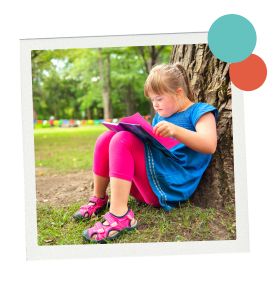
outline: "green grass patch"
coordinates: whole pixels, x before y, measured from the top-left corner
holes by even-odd
[[[154,208],[138,202],[130,197],[129,205],[133,210],[138,223],[137,229],[131,232],[122,235],[109,243],[169,242],[209,240],[226,240],[235,239],[235,234],[232,230],[234,222],[234,216],[225,214],[212,208],[204,209],[195,206],[190,203],[186,203],[168,213],[160,209]],[[72,216],[82,203],[81,202],[62,207],[51,206],[50,204],[42,203],[37,203],[38,231],[38,245],[72,245],[83,244],[82,234],[83,230],[92,226],[97,221],[101,221],[103,217],[94,218],[88,221],[75,221]]]
[[[87,170],[91,168],[94,145],[97,138],[102,132],[106,131],[106,128],[102,125],[94,125],[96,126],[91,126],[68,128],[49,128],[35,129],[34,131],[35,153],[36,167],[44,168],[49,173],[63,173]]]
[[[223,210],[217,210],[212,208],[204,209],[195,206],[190,203],[186,203],[168,213],[160,209],[158,209],[139,203],[130,197],[129,205],[133,210],[138,223],[138,228],[132,232],[122,235],[111,243],[167,242],[193,241],[204,240],[230,240],[236,238],[235,212],[234,204],[228,203]],[[34,130],[35,150],[36,166],[38,170],[43,169],[44,175],[53,174],[64,174],[91,169],[94,145],[98,136],[107,129],[102,125],[91,126],[75,128],[43,128]],[[101,217],[86,221],[76,222],[72,217],[75,211],[79,209],[83,202],[72,203],[62,206],[41,202],[37,202],[38,245],[72,245],[83,244],[82,234],[83,230],[92,226],[96,221],[100,221]]]

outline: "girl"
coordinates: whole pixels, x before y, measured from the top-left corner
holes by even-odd
[[[164,64],[153,67],[145,83],[144,90],[145,97],[150,98],[156,113],[152,123],[155,135],[176,138],[180,143],[169,150],[175,155],[176,159],[168,156],[148,143],[144,143],[137,137],[128,131],[122,131],[117,133],[110,131],[103,133],[97,140],[95,145],[93,166],[94,180],[94,194],[87,205],[81,207],[79,211],[75,213],[74,218],[78,219],[87,218],[97,214],[106,206],[108,199],[106,189],[110,180],[111,190],[110,208],[104,217],[104,222],[98,222],[92,227],[84,231],[83,235],[86,240],[93,242],[106,242],[106,240],[113,239],[123,231],[133,229],[138,225],[133,212],[128,206],[128,199],[130,195],[139,200],[155,207],[162,207],[166,212],[175,207],[181,202],[188,200],[195,190],[216,149],[217,141],[216,126],[217,108],[205,103],[194,103],[186,72],[183,66],[178,64]]]

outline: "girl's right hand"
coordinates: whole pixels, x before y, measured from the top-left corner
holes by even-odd
[[[153,131],[155,135],[165,137],[174,137],[176,131],[176,127],[178,127],[174,124],[166,121],[161,121],[156,125],[154,126]]]

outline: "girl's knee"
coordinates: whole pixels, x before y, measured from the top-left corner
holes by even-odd
[[[99,136],[96,141],[96,146],[101,145],[104,143],[110,144],[109,143],[112,138],[116,133],[112,131],[107,131],[105,132],[100,135]]]
[[[110,131],[107,131],[103,132],[100,136],[99,134],[98,140],[99,138],[104,139],[111,139],[116,133],[117,132]]]
[[[125,144],[129,146],[134,148],[138,146],[139,148],[139,144],[142,144],[141,140],[138,138],[132,133],[128,131],[119,131],[121,132],[117,132],[113,137],[110,142],[110,148],[120,144]]]

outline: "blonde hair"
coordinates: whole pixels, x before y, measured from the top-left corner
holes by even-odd
[[[154,93],[159,95],[167,93],[168,94],[175,94],[178,88],[182,88],[185,94],[189,100],[194,101],[193,93],[191,92],[188,78],[187,73],[184,67],[179,63],[172,64],[165,64],[155,65],[151,70],[148,76],[144,85],[144,93],[145,97],[149,98],[149,93]]]

